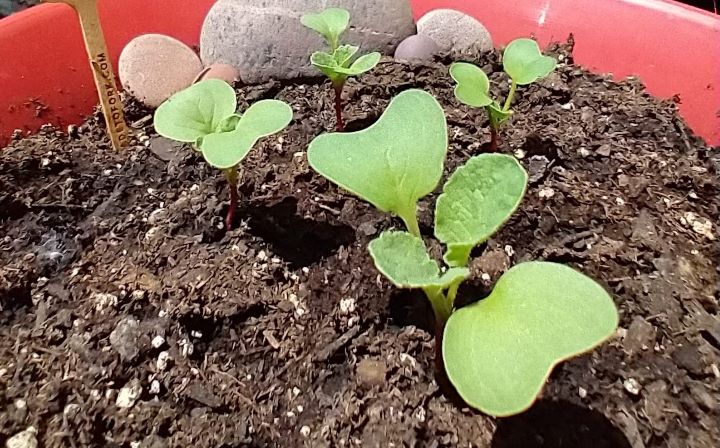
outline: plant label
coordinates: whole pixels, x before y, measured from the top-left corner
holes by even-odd
[[[106,121],[108,133],[113,146],[116,150],[127,146],[129,142],[129,129],[126,123],[122,104],[116,82],[115,76],[98,15],[96,0],[43,0],[48,3],[64,3],[74,8],[78,14],[85,43],[101,105]]]

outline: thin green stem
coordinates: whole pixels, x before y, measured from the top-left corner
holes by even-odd
[[[518,85],[514,80],[512,80],[511,85],[510,91],[507,98],[503,108],[504,113],[505,112],[509,111],[513,101]]]
[[[457,281],[450,286],[447,293],[447,300],[449,304],[451,309],[454,308],[454,303],[460,286],[463,280],[462,279],[458,281]]]
[[[404,213],[400,215],[401,218],[404,222],[408,231],[414,236],[421,239],[421,234],[416,214],[416,210],[412,210],[411,212]]]
[[[436,324],[443,326],[443,327],[451,315],[452,309],[447,298],[439,288],[424,288],[423,290],[431,303],[436,319]]]

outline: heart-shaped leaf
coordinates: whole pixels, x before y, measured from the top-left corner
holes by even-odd
[[[447,375],[461,396],[469,405],[493,416],[507,416],[522,412],[531,406],[555,365],[567,359],[591,350],[613,334],[618,324],[618,313],[610,295],[592,279],[566,266],[542,262],[532,262],[518,265],[501,277],[490,296],[479,302],[456,311],[452,314],[445,328],[442,349]]]
[[[421,90],[408,90],[395,97],[378,121],[367,129],[358,132],[325,134],[318,137],[311,143],[308,152],[309,164],[319,173],[341,187],[370,202],[380,210],[397,214],[407,222],[415,219],[417,201],[434,190],[440,181],[448,146],[447,126],[443,110],[433,96]]]
[[[545,77],[553,71],[557,65],[557,61],[553,58],[542,54],[538,45],[533,39],[522,38],[513,41],[507,47],[504,52],[503,61],[505,72],[519,85],[525,85],[533,83],[537,80]]]
[[[221,80],[209,79],[197,83],[175,94],[157,109],[154,116],[154,125],[158,134],[176,141],[194,143],[206,136],[215,132],[221,124],[235,113],[237,105],[235,92],[232,86]]]
[[[378,64],[381,58],[381,54],[377,52],[362,56],[350,64],[352,58],[360,48],[348,45],[339,47],[332,55],[324,52],[316,52],[311,55],[311,63],[334,82],[344,81],[351,76],[357,76],[370,70]]]
[[[419,288],[436,287],[444,290],[453,283],[465,279],[469,274],[469,270],[465,268],[452,268],[442,275],[436,261],[430,258],[422,241],[408,232],[390,231],[384,233],[369,244],[369,250],[378,270],[398,288]]]
[[[241,117],[234,131],[212,134],[205,137],[202,142],[201,149],[206,160],[211,165],[220,169],[228,169],[236,166],[244,159],[255,144],[260,138],[274,134],[284,129],[291,122],[293,115],[292,109],[286,103],[276,100],[264,100],[253,104]]]
[[[469,63],[453,63],[450,68],[451,77],[456,81],[455,95],[458,100],[467,105],[473,107],[486,107],[493,103],[493,99],[489,96],[490,83],[486,74],[478,67]]]
[[[514,157],[500,154],[483,154],[472,158],[463,166],[456,170],[445,185],[444,191],[437,200],[435,218],[435,235],[442,242],[448,246],[445,261],[451,266],[463,266],[467,264],[471,250],[476,246],[486,241],[509,219],[516,210],[525,194],[528,178],[526,171]]]
[[[339,8],[329,8],[318,13],[312,13],[306,14],[301,17],[301,23],[305,26],[315,31],[324,37],[333,50],[338,46],[339,38],[349,26],[350,14],[347,10]]]

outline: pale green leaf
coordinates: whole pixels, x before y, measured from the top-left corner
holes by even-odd
[[[505,48],[503,59],[504,69],[509,76],[519,85],[527,85],[547,76],[555,69],[557,62],[554,58],[542,54],[538,45],[533,39],[522,38],[513,41]]]
[[[381,210],[407,217],[415,215],[417,201],[434,190],[441,178],[448,145],[447,126],[443,109],[431,95],[421,90],[407,90],[393,99],[387,109],[374,125],[359,132],[325,134],[318,137],[311,143],[308,152],[309,163],[316,171],[341,187],[368,201]]]
[[[347,45],[341,45],[333,54],[333,58],[335,62],[335,67],[344,67],[349,64],[352,58],[356,55],[359,50],[359,46]]]
[[[493,103],[493,101],[489,94],[490,84],[488,77],[479,67],[469,63],[453,63],[450,68],[451,77],[456,81],[455,96],[461,102],[472,107],[485,107]]]
[[[472,158],[463,166],[456,170],[445,185],[444,191],[437,200],[435,218],[435,236],[449,247],[444,260],[451,266],[466,266],[471,249],[484,242],[500,229],[516,210],[525,194],[528,178],[526,171],[513,156],[498,154],[483,154]]]
[[[318,13],[312,13],[306,14],[301,17],[301,23],[305,26],[313,30],[322,35],[331,47],[335,48],[342,33],[348,28],[350,19],[350,14],[347,10],[339,8],[329,8]]]
[[[566,266],[542,262],[519,264],[502,276],[489,297],[474,304],[458,310],[452,314],[445,328],[442,349],[446,370],[449,378],[463,399],[471,406],[493,416],[507,416],[523,412],[530,407],[540,392],[555,365],[570,358],[591,350],[613,335],[618,325],[618,313],[611,297],[601,286],[588,277]]]
[[[369,71],[376,67],[379,62],[381,58],[381,53],[375,52],[360,57],[347,69],[343,72],[351,76],[356,76]]]
[[[154,125],[158,134],[176,141],[194,143],[199,139],[216,131],[222,122],[235,113],[237,105],[235,92],[232,86],[221,80],[209,79],[195,84],[175,94],[157,109],[154,116]]]
[[[240,119],[234,131],[212,134],[204,137],[201,147],[202,153],[208,163],[214,167],[221,169],[227,169],[237,166],[246,156],[260,138],[274,134],[284,129],[290,122],[293,116],[292,109],[285,102],[274,100],[264,100],[253,104]]]
[[[495,129],[499,129],[500,126],[509,120],[513,113],[511,110],[505,111],[503,109],[499,104],[493,101],[490,105],[486,106],[487,111],[490,119],[491,124]]]
[[[451,269],[442,275],[436,261],[430,258],[422,241],[408,232],[393,231],[385,232],[378,238],[369,243],[369,250],[377,268],[391,283],[400,288],[426,288],[433,287],[443,289],[455,282],[465,279],[469,274],[468,269],[460,268]]]

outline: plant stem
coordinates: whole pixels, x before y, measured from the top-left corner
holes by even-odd
[[[444,327],[452,312],[452,310],[448,299],[439,288],[424,288],[423,290],[432,305],[436,320],[436,324],[440,325]]]
[[[509,111],[516,92],[518,86],[514,79],[511,83],[511,88],[503,108],[504,113],[505,112]]]
[[[237,185],[238,183],[238,174],[237,169],[238,168],[234,167],[224,171],[225,176],[230,188],[230,202],[228,211],[226,217],[226,230],[230,231],[233,227],[235,211],[237,207],[238,197]]]
[[[461,280],[452,284],[448,290],[447,296],[447,300],[451,309],[454,308],[454,303],[460,286],[463,280]]]
[[[492,152],[496,152],[498,151],[499,143],[499,133],[497,128],[493,125],[491,125],[491,130],[490,128],[491,136],[490,147],[489,151]]]
[[[410,210],[410,212],[404,213],[400,215],[401,218],[404,222],[408,231],[414,236],[421,239],[421,234],[418,221],[417,219],[416,210]]]
[[[337,132],[343,132],[345,127],[343,117],[343,111],[342,94],[344,89],[345,81],[332,84],[335,92],[335,101],[336,123],[336,128]]]

